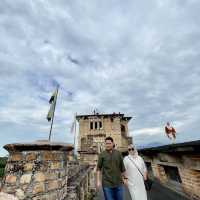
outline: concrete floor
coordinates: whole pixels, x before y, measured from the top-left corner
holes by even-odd
[[[157,183],[154,183],[150,192],[148,192],[148,200],[190,200],[178,194],[173,191],[169,190],[169,189],[164,187]],[[130,196],[127,189],[125,188],[124,196],[124,200],[131,200]],[[102,189],[98,194],[98,196],[94,199],[97,200],[104,200]]]

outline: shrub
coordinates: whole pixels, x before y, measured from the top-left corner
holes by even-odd
[[[0,157],[0,177],[3,177],[4,175],[4,170],[6,165],[7,159],[6,157]]]
[[[0,177],[3,177],[4,175],[4,168],[0,168]]]

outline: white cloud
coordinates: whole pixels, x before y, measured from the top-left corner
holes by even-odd
[[[163,132],[163,128],[159,127],[155,127],[151,128],[145,128],[137,130],[134,130],[133,134],[134,136],[141,135],[146,135],[153,136],[159,134],[161,134]]]
[[[74,113],[89,114],[94,108],[98,108],[100,112],[121,112],[135,117],[130,123],[129,131],[139,144],[154,141],[168,142],[162,132],[162,128],[166,121],[170,121],[179,129],[178,141],[198,139],[199,121],[200,82],[199,54],[200,46],[200,21],[199,14],[200,4],[198,0],[152,1],[96,1],[61,1],[57,2],[43,1],[35,1],[29,2],[22,0],[15,4],[10,0],[2,0],[0,7],[0,126],[3,134],[10,133],[8,138],[1,139],[1,146],[6,143],[29,139],[25,132],[32,133],[31,139],[45,137],[48,132],[49,123],[45,119],[49,107],[48,100],[57,82],[61,85],[55,119],[54,140],[68,140],[73,141],[73,137],[68,133],[72,122]]]

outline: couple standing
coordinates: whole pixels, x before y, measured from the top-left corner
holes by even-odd
[[[147,196],[144,183],[144,179],[147,179],[147,170],[144,162],[142,158],[138,154],[136,149],[131,145],[129,145],[128,150],[129,155],[123,159],[120,152],[114,149],[114,143],[112,137],[107,137],[105,140],[105,146],[106,150],[102,152],[99,156],[97,166],[97,188],[99,189],[102,184],[104,194],[105,200],[123,200],[123,188],[122,183],[128,187],[132,200],[147,200]],[[101,184],[100,176],[102,171],[102,182]],[[141,170],[142,174],[138,171]]]

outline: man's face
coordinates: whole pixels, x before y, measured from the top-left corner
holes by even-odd
[[[108,151],[113,149],[113,145],[114,145],[112,141],[110,140],[106,140],[105,143],[105,147],[107,151],[108,149]]]

